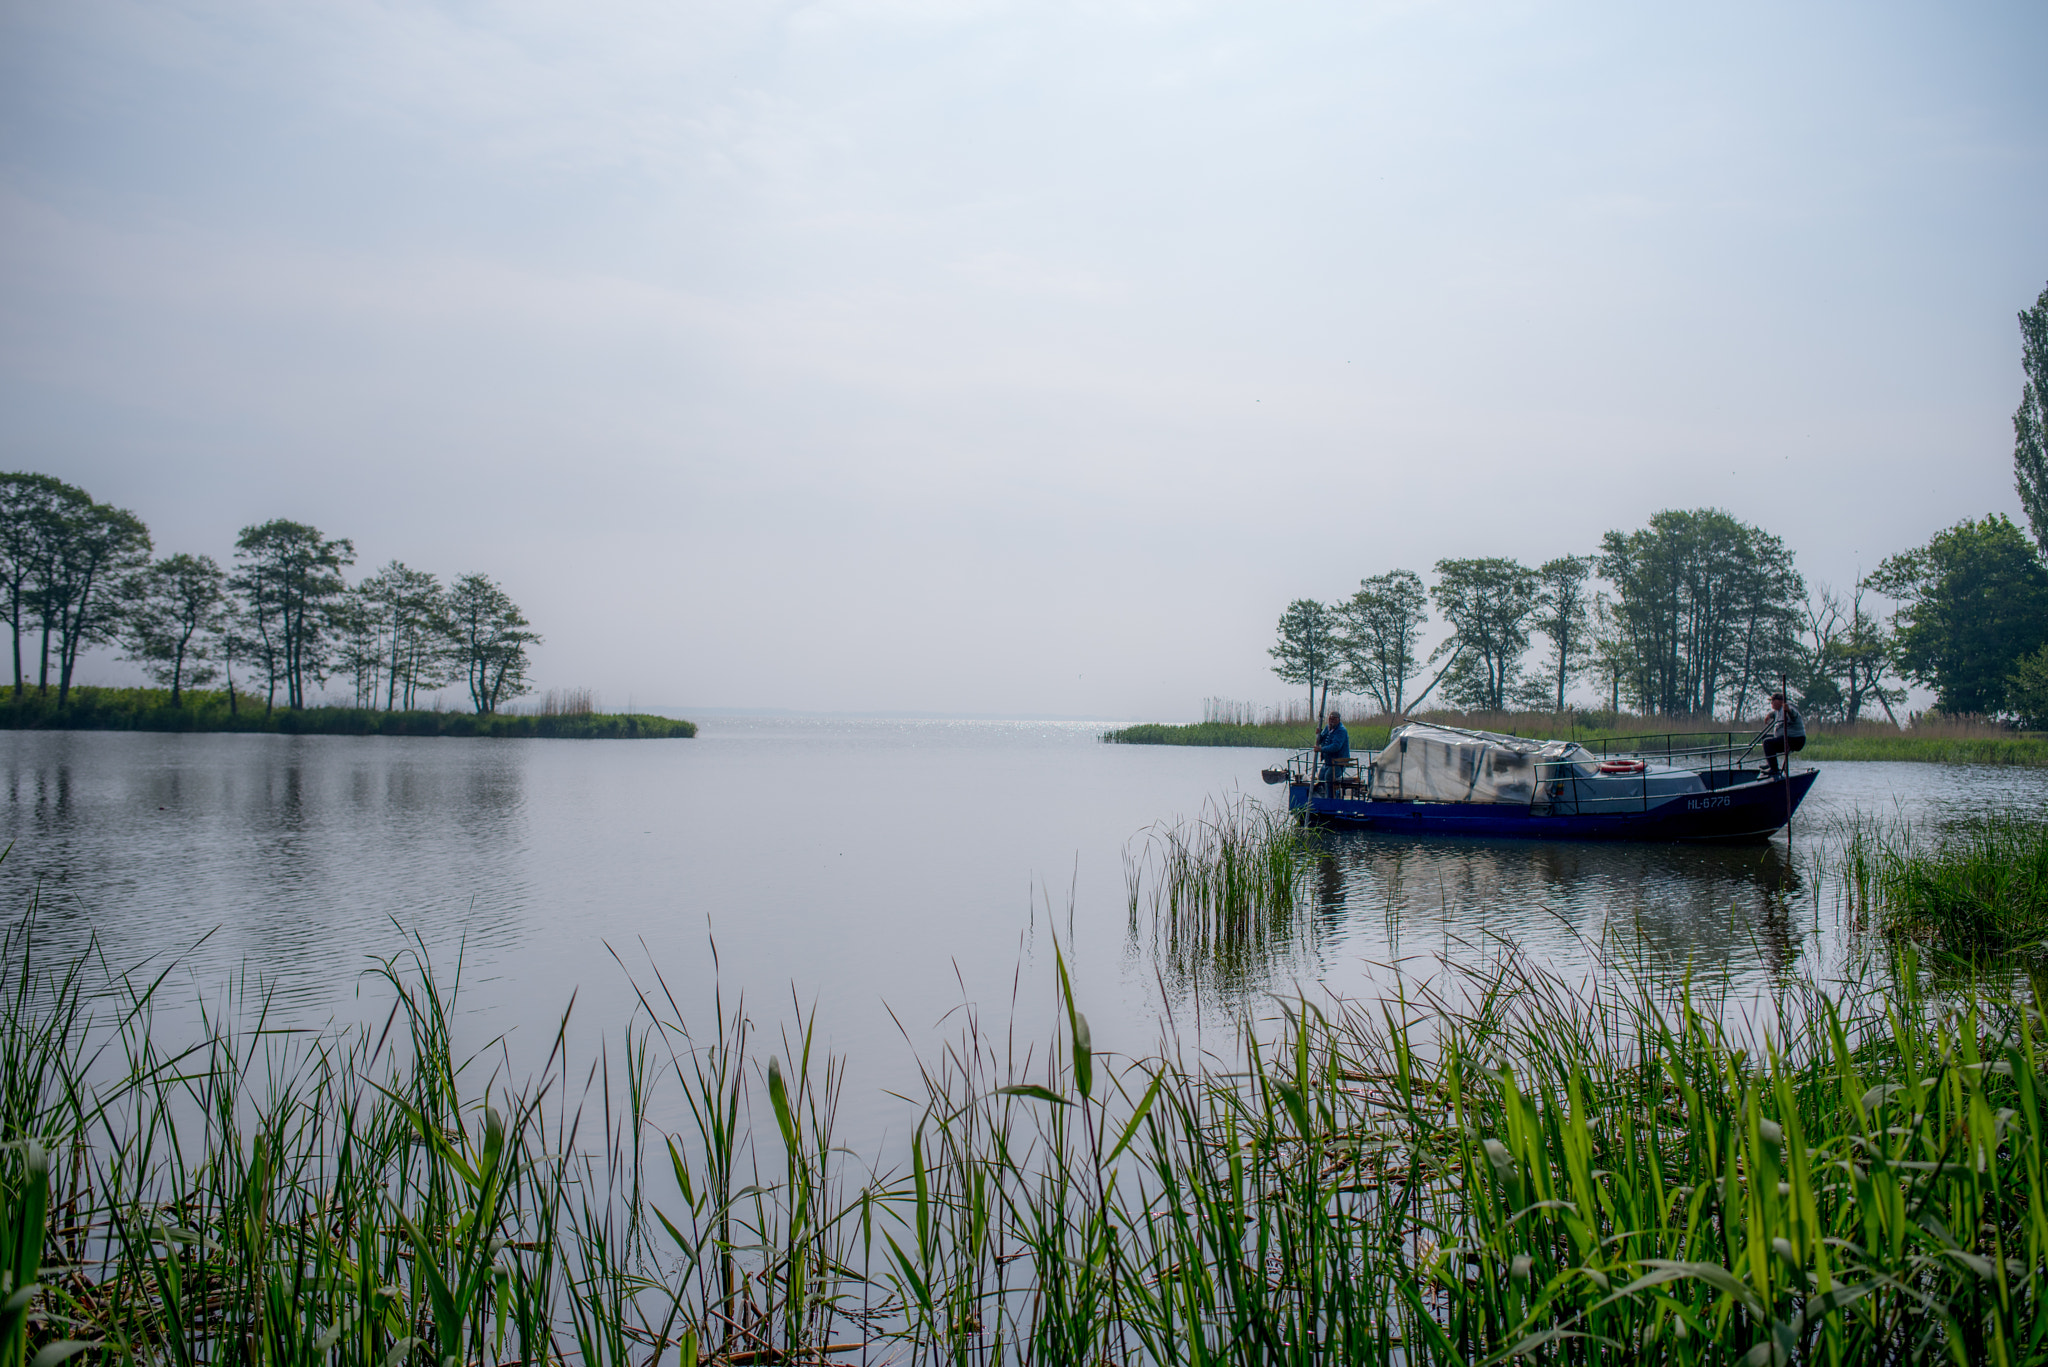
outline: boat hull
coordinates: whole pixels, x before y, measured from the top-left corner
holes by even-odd
[[[1788,824],[1818,774],[1808,769],[1789,777],[1729,785],[1709,792],[1675,796],[1641,810],[1562,814],[1533,811],[1524,805],[1365,800],[1310,792],[1310,785],[1296,781],[1289,786],[1289,807],[1304,821],[1323,826],[1409,835],[1475,836],[1520,839],[1760,842]]]

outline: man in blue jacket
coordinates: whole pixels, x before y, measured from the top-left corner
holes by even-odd
[[[1333,710],[1328,715],[1327,726],[1317,733],[1316,749],[1322,760],[1322,778],[1327,795],[1334,797],[1336,793],[1336,784],[1351,753],[1348,735],[1338,712]]]

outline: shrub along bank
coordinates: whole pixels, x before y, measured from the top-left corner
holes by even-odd
[[[696,733],[695,723],[647,714],[527,714],[426,711],[385,711],[347,707],[319,707],[266,710],[260,701],[241,694],[232,708],[225,691],[186,690],[179,707],[172,707],[165,689],[78,687],[61,708],[52,697],[27,693],[17,700],[10,691],[0,695],[0,729],[50,729],[586,739],[635,738],[688,738]]]

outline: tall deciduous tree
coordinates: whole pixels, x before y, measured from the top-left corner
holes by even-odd
[[[1740,712],[1790,663],[1805,588],[1782,541],[1719,510],[1660,511],[1642,531],[1607,533],[1599,560],[1599,572],[1616,587],[1615,624],[1631,673],[1622,681],[1624,690],[1645,711],[1666,715],[1713,715],[1724,700]]]
[[[1959,714],[1995,714],[2006,710],[2008,683],[2018,662],[2048,642],[2048,568],[2022,531],[2001,513],[1977,521],[1967,520],[1936,534],[1927,545],[1887,558],[1867,580],[1869,587],[1901,604],[1894,616],[1899,670],[1908,677],[1935,689],[1941,710]]]
[[[1335,648],[1346,691],[1370,696],[1383,714],[1396,715],[1403,711],[1407,687],[1419,666],[1417,649],[1420,631],[1428,619],[1428,595],[1420,576],[1410,570],[1398,569],[1362,580],[1360,589],[1336,608]]]
[[[1804,608],[1804,626],[1797,647],[1797,665],[1789,673],[1803,712],[1812,719],[1857,721],[1866,705],[1877,701],[1890,715],[1891,703],[1903,697],[1903,691],[1886,687],[1883,681],[1890,668],[1892,645],[1889,633],[1864,604],[1867,589],[1860,582],[1847,600],[1823,583]]]
[[[216,673],[210,662],[224,625],[225,573],[211,557],[181,553],[160,559],[136,577],[123,634],[129,653],[158,682],[169,686],[173,708],[181,706],[184,686],[204,686]]]
[[[387,655],[380,608],[367,582],[348,589],[330,610],[331,666],[335,673],[349,681],[355,708],[374,708]]]
[[[1273,672],[1284,682],[1306,687],[1311,714],[1318,710],[1317,689],[1322,688],[1326,699],[1337,663],[1337,619],[1330,608],[1316,600],[1296,600],[1288,605],[1278,623],[1276,644],[1268,650],[1274,662]]]
[[[385,709],[413,708],[418,693],[435,689],[448,682],[449,649],[447,645],[450,629],[446,594],[435,575],[413,569],[394,559],[360,586],[374,606],[387,654],[382,666],[386,683]]]
[[[531,690],[526,675],[529,664],[527,649],[542,639],[529,629],[530,624],[503,589],[481,573],[464,575],[454,581],[448,592],[449,622],[455,657],[461,662],[475,709],[481,714],[494,712],[504,703]]]
[[[47,539],[54,526],[55,512],[64,505],[86,506],[91,500],[83,492],[48,475],[26,472],[0,473],[0,608],[10,626],[15,697],[23,696],[25,675],[21,643],[23,634],[38,615],[37,594],[38,576],[47,562]]]
[[[1555,712],[1564,711],[1566,694],[1574,678],[1585,668],[1584,660],[1589,650],[1591,592],[1587,584],[1595,563],[1592,556],[1562,556],[1546,562],[1536,570],[1536,608],[1529,625],[1549,641],[1543,673],[1546,692]]]
[[[1455,665],[1444,677],[1448,697],[1463,706],[1505,711],[1530,640],[1530,622],[1537,609],[1538,580],[1536,572],[1510,559],[1496,558],[1440,560],[1435,567],[1439,581],[1431,593],[1439,611],[1454,629],[1454,635],[1439,646],[1437,654],[1453,653]]]
[[[2016,486],[2038,549],[2048,556],[2048,285],[2044,288],[2033,307],[2019,313],[2022,338],[2022,365],[2025,378],[2020,406],[2014,416]]]
[[[2048,729],[2048,644],[2020,660],[2007,680],[2007,704],[2022,726],[2032,729]]]
[[[85,647],[116,641],[130,596],[125,580],[147,566],[152,541],[145,525],[133,513],[84,498],[63,497],[41,517],[44,541],[36,573],[36,603],[44,635],[39,687],[47,691],[49,649],[56,646],[59,678],[57,704],[65,707],[79,656]]]
[[[347,587],[341,571],[354,560],[354,545],[345,538],[328,539],[317,528],[283,519],[244,528],[235,543],[241,567],[231,582],[242,598],[269,675],[272,703],[277,681],[285,684],[289,708],[305,707],[308,685],[317,685],[324,677],[329,616]]]

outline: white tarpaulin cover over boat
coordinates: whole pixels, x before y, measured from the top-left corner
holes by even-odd
[[[1597,767],[1591,755],[1575,741],[1546,741],[1412,722],[1393,729],[1389,745],[1374,760],[1371,791],[1373,800],[1414,800],[1440,802],[1529,804],[1534,798],[1541,762],[1541,781],[1564,778],[1570,771],[1557,766],[1572,763],[1581,776],[1591,776]]]

